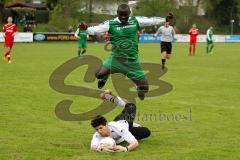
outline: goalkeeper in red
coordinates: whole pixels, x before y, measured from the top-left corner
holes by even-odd
[[[13,21],[12,17],[8,17],[7,22],[3,27],[2,30],[3,36],[5,40],[5,41],[4,45],[6,49],[6,53],[4,54],[4,58],[10,65],[11,61],[11,50],[13,46],[14,41],[14,37],[17,31],[17,26],[13,23],[11,22]]]
[[[98,84],[98,88],[102,88],[105,84],[109,75],[113,73],[121,73],[125,75],[129,78],[136,84],[138,93],[138,97],[142,100],[144,99],[145,93],[147,93],[149,88],[147,79],[143,70],[140,65],[138,55],[138,31],[140,27],[145,26],[158,25],[165,22],[165,18],[159,17],[151,17],[153,18],[129,16],[131,12],[128,4],[122,4],[118,6],[117,13],[118,17],[112,20],[107,21],[97,26],[89,27],[87,31],[89,35],[94,35],[106,32],[108,32],[110,37],[110,41],[112,45],[112,52],[110,56],[103,62],[102,66],[98,69],[95,76],[99,79]]]
[[[193,24],[191,29],[189,30],[190,40],[189,52],[189,56],[193,56],[195,55],[196,47],[197,37],[199,33],[199,29],[197,28],[196,24]]]

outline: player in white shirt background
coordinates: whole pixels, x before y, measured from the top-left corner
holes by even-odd
[[[170,59],[171,54],[172,50],[172,42],[173,42],[175,38],[174,39],[175,35],[175,31],[174,29],[170,24],[170,22],[168,18],[166,18],[166,20],[165,25],[159,27],[159,28],[155,34],[154,33],[154,37],[157,37],[158,34],[161,34],[161,46],[162,62],[162,69],[166,68],[165,67],[166,59]]]
[[[96,130],[96,131],[92,138],[91,144],[91,148],[92,150],[102,152],[100,151],[111,152],[125,152],[130,151],[138,147],[139,143],[138,144],[138,140],[143,139],[149,137],[151,133],[149,129],[145,127],[142,127],[133,123],[136,115],[136,108],[135,104],[127,102],[127,101],[119,97],[111,95],[111,91],[107,90],[105,92],[101,94],[101,98],[105,100],[111,101],[119,106],[124,108],[122,112],[113,120],[115,121],[107,122],[107,121],[104,116],[99,115],[94,118],[91,122],[92,127]],[[100,142],[104,137],[110,137],[114,139],[117,145],[112,148],[109,148],[104,145],[101,145]],[[125,147],[120,145],[119,144],[123,142],[127,142],[129,144]]]

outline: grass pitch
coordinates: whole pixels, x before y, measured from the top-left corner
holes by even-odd
[[[143,101],[137,100],[138,114],[136,120],[144,126],[149,127],[152,131],[151,137],[140,142],[140,147],[134,151],[128,153],[106,154],[96,153],[89,150],[90,141],[94,131],[90,126],[89,121],[79,122],[66,122],[57,118],[54,111],[57,103],[64,99],[70,99],[75,100],[71,109],[75,114],[90,110],[102,101],[98,99],[81,96],[64,95],[51,89],[48,82],[50,75],[57,67],[76,55],[76,43],[58,43],[16,43],[12,51],[13,63],[9,65],[1,59],[0,64],[0,160],[106,160],[110,159],[139,160],[199,160],[204,159],[229,160],[240,159],[240,104],[239,100],[240,96],[240,64],[239,43],[215,43],[214,55],[205,55],[205,44],[198,44],[196,57],[188,57],[188,43],[174,43],[171,60],[167,62],[168,72],[161,79],[173,85],[173,91],[159,97],[147,98]],[[139,44],[141,62],[161,63],[160,48],[158,43]],[[86,67],[79,67],[66,79],[66,83],[78,86],[86,86],[97,89],[97,81],[88,84],[82,80]],[[105,59],[109,53],[104,50],[103,44],[88,44],[88,54]],[[110,120],[122,110],[117,108],[105,116]],[[164,115],[168,118],[151,119],[152,114]],[[110,80],[104,89],[113,87]],[[0,52],[3,53],[3,47],[0,47]],[[178,120],[176,116],[183,117]]]

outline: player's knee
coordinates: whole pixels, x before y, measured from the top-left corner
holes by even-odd
[[[125,106],[125,107],[129,114],[130,113],[135,113],[136,109],[136,105],[132,103],[127,103]]]
[[[106,77],[109,73],[109,71],[104,69],[101,67],[100,68],[96,70],[95,75],[96,78],[98,79],[102,79]]]
[[[99,69],[97,69],[95,73],[95,77],[98,79],[101,79],[102,77],[102,75],[100,71],[101,71],[100,67]]]

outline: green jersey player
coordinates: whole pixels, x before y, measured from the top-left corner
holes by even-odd
[[[86,33],[87,26],[85,22],[81,22],[78,26],[78,28],[76,32],[75,33],[75,37],[77,38],[78,48],[78,55],[79,57],[83,55],[86,51],[87,45],[87,31]]]
[[[165,18],[157,17],[148,18],[146,17],[138,17],[130,16],[131,11],[127,4],[122,4],[118,6],[117,13],[118,17],[112,20],[107,21],[97,26],[89,27],[87,31],[89,35],[94,35],[100,33],[108,32],[110,37],[110,41],[112,46],[112,52],[110,56],[103,62],[102,66],[98,69],[95,76],[99,79],[98,84],[98,88],[102,88],[105,84],[110,73],[121,73],[125,75],[129,78],[136,84],[139,98],[143,100],[146,92],[148,92],[148,84],[147,79],[141,67],[139,62],[138,51],[138,30],[143,26],[157,25],[165,22]]]
[[[208,53],[212,54],[213,53],[212,50],[214,46],[213,41],[213,27],[212,26],[207,30],[207,34],[206,37],[207,35],[206,40],[207,44],[206,51],[207,55]]]

